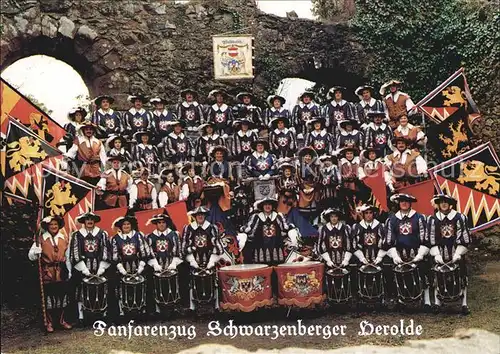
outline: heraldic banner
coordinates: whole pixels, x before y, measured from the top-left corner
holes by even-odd
[[[460,108],[463,107],[467,113],[469,118],[469,123],[471,123],[480,116],[479,111],[471,96],[469,88],[465,77],[463,68],[461,68],[415,105],[434,122],[439,123],[447,119]]]
[[[465,108],[461,107],[452,114],[444,121],[428,130],[427,134],[428,138],[428,146],[432,147],[438,161],[441,162],[457,156],[469,150],[470,150],[470,139],[472,136],[469,126],[468,114]]]
[[[214,75],[216,80],[251,79],[254,77],[253,72],[253,47],[252,45],[253,39],[252,35],[243,34],[241,35],[229,35],[213,36]]]
[[[15,196],[28,199],[33,202],[39,202],[41,198],[42,163],[50,166],[58,170],[60,162],[63,158],[62,152],[51,146],[39,136],[35,134],[28,128],[11,117],[7,117],[8,125],[5,147],[0,153],[1,165],[1,175],[3,183],[3,190]]]
[[[297,263],[285,263],[274,267],[277,275],[278,283],[278,301],[279,305],[294,306],[305,308],[323,302],[325,297],[323,294],[323,286],[324,264],[319,262],[299,262]]]
[[[80,225],[75,220],[77,216],[83,213],[94,210],[94,201],[95,199],[94,186],[86,182],[43,164],[43,176],[41,208],[42,218],[48,216],[60,216],[64,218],[65,224],[64,230],[68,235],[75,230],[79,229]]]
[[[371,191],[371,196],[368,200],[368,204],[372,205],[378,208],[382,211],[388,211],[387,200],[387,193],[386,184],[384,178],[384,167],[380,166],[375,173],[367,175],[362,181]]]
[[[107,232],[108,236],[110,238],[117,234],[117,230],[113,228],[113,223],[117,218],[125,216],[128,210],[127,206],[122,208],[114,208],[103,210],[95,211],[94,213],[100,216],[101,220],[98,225],[98,227]]]
[[[4,80],[0,78],[0,132],[5,136],[8,126],[9,116],[16,118],[25,126],[29,128],[44,141],[55,147],[61,140],[67,132],[64,129],[44,112]]]
[[[492,143],[485,143],[459,156],[434,167],[428,170],[430,174],[434,179],[439,191],[457,199],[457,204],[456,209],[467,216],[469,226],[472,232],[488,228],[500,222],[500,161],[491,144]]]
[[[402,193],[411,195],[417,198],[417,202],[412,204],[412,208],[419,213],[426,215],[432,215],[434,212],[434,208],[431,203],[431,199],[432,199],[435,193],[434,183],[432,179],[430,179],[421,182],[406,186],[397,190],[397,193]]]
[[[272,267],[261,265],[252,264],[250,265],[244,265],[249,269],[241,268],[237,270],[227,269],[222,268],[218,272],[219,282],[222,292],[222,298],[220,304],[220,308],[227,310],[237,310],[245,312],[250,312],[261,307],[273,305],[271,281]]]

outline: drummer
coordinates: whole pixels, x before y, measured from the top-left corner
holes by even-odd
[[[378,208],[365,204],[358,209],[363,219],[352,227],[352,234],[353,242],[355,245],[355,250],[354,254],[362,264],[366,264],[371,263],[376,265],[382,262],[386,252],[383,248],[383,239],[385,236],[385,232],[384,225],[375,218],[378,212]]]
[[[463,283],[462,313],[466,315],[470,313],[467,303],[467,287],[468,283],[466,262],[464,256],[471,241],[466,216],[453,209],[457,205],[457,200],[450,196],[443,194],[438,194],[433,197],[432,201],[436,209],[435,213],[427,219],[427,231],[430,244],[430,254],[433,258],[434,263],[438,264],[453,263],[458,263]],[[442,304],[435,293],[434,299],[437,310]]]
[[[100,222],[101,217],[89,211],[78,216],[75,220],[83,226],[71,234],[70,249],[70,259],[73,270],[73,280],[77,288],[76,298],[78,302],[78,307],[79,321],[83,322],[84,317],[83,308],[83,296],[81,286],[81,279],[94,276],[101,277],[111,265],[109,258],[109,250],[110,246],[107,233],[95,225]]]
[[[316,247],[316,253],[321,256],[327,267],[340,267],[344,268],[348,266],[354,250],[353,240],[351,236],[351,227],[341,220],[343,218],[343,214],[341,210],[337,208],[330,208],[321,213],[321,217],[324,223],[319,229],[319,235]]]
[[[424,309],[430,310],[430,299],[427,275],[428,271],[424,257],[429,253],[428,240],[426,233],[426,225],[425,216],[412,209],[412,204],[418,200],[413,196],[406,194],[396,194],[390,197],[391,202],[395,203],[398,210],[394,215],[390,216],[386,223],[387,230],[383,248],[387,251],[387,255],[392,259],[394,264],[397,265],[407,262],[415,263],[419,266],[424,286]]]
[[[247,234],[247,239],[246,246],[243,250],[245,263],[264,263],[270,265],[276,265],[284,262],[288,253],[292,247],[297,246],[297,234],[293,226],[288,224],[284,216],[276,211],[279,200],[272,198],[265,198],[255,203],[256,212],[250,216],[249,220],[243,231]]]

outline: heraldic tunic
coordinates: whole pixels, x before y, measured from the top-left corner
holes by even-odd
[[[133,274],[137,272],[140,264],[146,265],[147,261],[153,258],[153,256],[150,250],[149,246],[142,233],[137,231],[133,231],[127,234],[118,234],[113,237],[111,242],[112,260],[115,264],[121,263],[128,274]]]
[[[147,236],[148,243],[150,248],[162,269],[162,270],[166,270],[172,261],[174,257],[180,258],[180,245],[179,236],[177,232],[168,228],[162,232],[158,230],[154,230],[152,233]]]
[[[322,256],[326,251],[329,255],[333,263],[338,267],[344,259],[346,252],[353,253],[354,249],[353,241],[351,237],[351,229],[348,225],[340,222],[335,225],[333,225],[329,222],[319,227],[319,235],[316,247],[317,254]]]
[[[213,255],[221,256],[223,252],[223,247],[219,237],[217,228],[212,224],[206,221],[202,225],[198,225],[195,221],[184,227],[182,239],[182,253],[184,258],[191,254],[200,267],[201,268],[206,268],[212,254]]]
[[[383,248],[383,239],[385,235],[384,225],[377,220],[373,220],[369,225],[364,219],[354,225],[352,229],[352,236],[357,250],[361,250],[366,259],[369,263],[373,263],[376,259],[378,254],[378,251]]]
[[[158,139],[160,140],[167,136],[171,129],[170,122],[178,120],[173,113],[166,109],[162,111],[153,111],[153,119],[155,128],[158,135]]]
[[[269,216],[262,212],[252,214],[245,229],[248,236],[247,244],[244,250],[244,257],[245,263],[261,263],[270,265],[274,265],[284,263],[288,253],[285,243],[288,231],[290,227],[282,214],[273,211]]]
[[[304,138],[306,132],[307,122],[312,119],[320,116],[320,110],[318,106],[312,103],[306,105],[301,102],[293,108],[292,113],[292,125],[296,130],[296,134],[302,134]]]
[[[219,146],[225,146],[224,140],[219,134],[215,134],[210,136],[206,135],[199,137],[196,142],[195,147],[195,156],[196,160],[200,162],[209,161],[209,154],[212,147]]]
[[[385,242],[385,247],[387,250],[395,246],[403,262],[409,262],[417,255],[420,245],[428,246],[425,225],[426,227],[425,217],[414,210],[411,210],[407,215],[403,215],[400,211],[390,217],[387,222],[387,230]]]
[[[252,177],[256,177],[263,176],[267,174],[272,175],[275,173],[276,168],[275,161],[276,159],[274,155],[269,153],[266,151],[261,154],[254,152],[246,158],[245,164],[249,172]]]
[[[177,106],[177,115],[178,119],[185,122],[187,128],[195,128],[204,121],[204,117],[202,107],[198,102],[193,102],[189,103],[185,101]]]
[[[174,164],[181,162],[187,162],[192,155],[192,146],[191,142],[187,136],[183,133],[177,135],[172,132],[165,138],[163,142],[164,150],[164,155],[166,159],[170,162]]]
[[[126,132],[131,136],[138,131],[147,130],[153,131],[153,118],[151,112],[147,111],[143,108],[138,111],[134,108],[130,108],[124,115],[124,123]]]
[[[297,149],[297,145],[295,136],[291,130],[286,128],[281,130],[277,129],[273,130],[270,134],[270,142],[271,152],[278,158],[293,157]]]
[[[232,109],[225,104],[220,105],[214,104],[209,108],[208,113],[208,121],[215,124],[214,131],[221,135],[231,133],[231,129],[233,118],[232,113]]]
[[[244,131],[240,130],[234,134],[231,144],[231,153],[233,158],[239,162],[243,162],[246,157],[252,154],[252,149],[251,147],[252,143],[258,139],[257,134],[250,130]]]
[[[92,116],[92,122],[98,126],[97,135],[100,138],[106,138],[113,134],[119,135],[122,131],[122,118],[119,112],[115,111],[111,109],[104,111],[102,109],[98,109]]]
[[[312,131],[306,135],[305,146],[309,146],[313,148],[317,152],[318,156],[325,154],[329,154],[332,152],[334,145],[333,136],[324,129],[320,131]]]

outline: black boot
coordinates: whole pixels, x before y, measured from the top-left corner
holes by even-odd
[[[461,309],[462,316],[463,315],[465,316],[470,314],[470,311],[467,305],[463,305]]]

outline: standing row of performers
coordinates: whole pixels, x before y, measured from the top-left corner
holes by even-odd
[[[47,313],[46,326],[48,332],[52,332],[56,324],[70,330],[71,326],[66,320],[64,309],[71,299],[78,301],[79,318],[83,320],[81,282],[85,278],[105,276],[109,279],[108,315],[115,316],[123,313],[122,303],[123,299],[116,291],[119,279],[127,276],[180,269],[184,264],[192,270],[216,268],[224,252],[224,246],[218,228],[207,220],[208,208],[198,207],[190,213],[192,220],[179,234],[167,214],[156,215],[149,221],[157,227],[151,234],[145,235],[139,231],[140,227],[133,216],[121,217],[114,222],[119,233],[110,238],[99,226],[100,217],[90,212],[80,215],[77,220],[83,226],[69,237],[60,232],[64,221],[58,217],[48,217],[43,220],[41,237],[31,247],[28,256],[33,261],[41,257],[41,264]],[[322,223],[314,247],[312,258],[323,261],[327,267],[347,267],[351,264],[378,264],[383,263],[396,265],[406,262],[414,263],[419,267],[425,290],[423,298],[424,307],[430,309],[431,303],[429,285],[432,280],[429,264],[459,263],[464,287],[463,291],[462,310],[465,314],[469,312],[467,305],[467,276],[464,258],[470,239],[465,216],[453,209],[457,201],[447,195],[436,195],[433,200],[436,210],[434,214],[427,217],[412,210],[412,203],[417,200],[412,196],[404,194],[395,194],[392,199],[399,209],[384,222],[377,219],[377,208],[365,205],[359,209],[361,220],[351,226],[345,222],[344,214],[340,209],[330,208],[322,212]],[[257,202],[256,210],[238,236],[238,244],[244,255],[244,263],[259,263],[274,265],[286,262],[290,252],[300,250],[300,243],[293,225],[288,224],[285,217],[276,210],[278,203],[276,199],[268,198]],[[193,294],[187,292],[188,282],[180,282],[180,292],[188,306],[192,306]],[[441,304],[435,293],[433,303],[437,310]],[[153,292],[152,287],[150,283],[146,288],[149,295]],[[149,310],[160,311],[153,303]],[[394,289],[388,289],[389,296],[394,296]]]
[[[231,133],[233,121],[245,118],[258,128],[267,127],[274,118],[280,117],[288,119],[292,128],[296,130],[299,139],[304,138],[306,122],[313,117],[321,117],[325,119],[328,132],[335,135],[338,122],[344,120],[354,120],[366,127],[369,123],[367,111],[382,111],[391,128],[396,129],[398,118],[414,110],[414,104],[408,95],[400,91],[401,81],[391,80],[383,85],[380,91],[383,100],[374,99],[374,88],[368,85],[356,88],[355,93],[361,100],[356,103],[348,102],[343,98],[345,87],[332,87],[328,93],[328,101],[322,107],[314,102],[314,92],[305,92],[299,97],[300,101],[291,112],[284,108],[285,99],[278,95],[270,95],[267,100],[269,107],[264,110],[256,106],[255,97],[250,92],[241,92],[236,95],[237,104],[232,107],[228,106],[230,97],[226,91],[221,89],[212,90],[208,97],[215,104],[202,106],[198,101],[198,93],[191,89],[182,90],[180,94],[182,101],[172,110],[168,110],[166,99],[156,97],[149,100],[155,109],[150,111],[143,107],[148,101],[147,97],[141,94],[128,96],[132,107],[123,114],[110,108],[115,99],[107,94],[93,99],[97,109],[92,115],[91,121],[99,127],[98,138],[104,138],[112,134],[122,134],[131,138],[138,130],[150,130],[158,141],[169,134],[168,123],[172,121],[183,121],[188,130],[196,130],[200,124],[210,122],[214,124],[216,133],[223,136]],[[72,121],[67,127],[69,134],[75,136],[77,125],[87,116],[84,109],[76,109],[70,113]],[[390,92],[386,95],[387,87]]]

